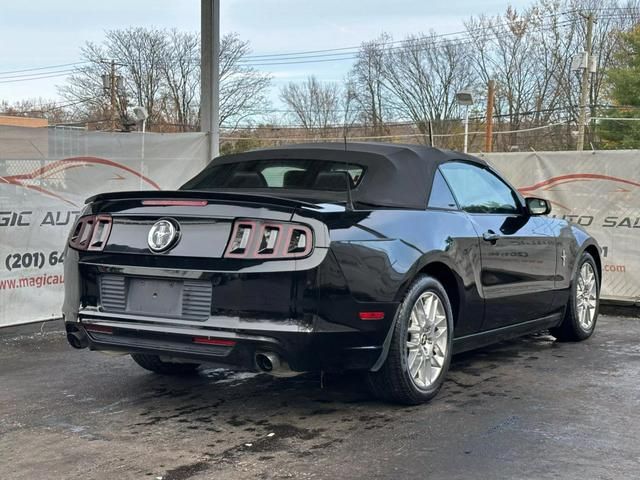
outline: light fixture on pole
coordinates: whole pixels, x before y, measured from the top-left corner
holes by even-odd
[[[140,123],[141,121],[142,125],[142,133],[146,132],[145,131],[146,125],[146,120],[149,116],[148,112],[147,112],[146,108],[145,108],[141,106],[137,106],[133,108],[133,112],[136,122]]]
[[[465,107],[464,130],[464,153],[467,153],[468,149],[468,133],[469,107],[473,105],[474,103],[473,93],[469,89],[465,89],[457,92],[455,96],[458,104]]]

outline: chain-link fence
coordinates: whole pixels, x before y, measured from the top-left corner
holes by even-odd
[[[221,151],[225,153],[246,151],[255,148],[265,148],[290,143],[319,142],[345,142],[370,141],[432,145],[436,147],[463,151],[465,135],[463,122],[456,120],[419,124],[405,123],[389,124],[376,128],[365,126],[330,126],[322,128],[299,128],[272,126],[261,126],[223,131],[221,135]],[[551,124],[538,125],[534,124],[521,125],[516,128],[507,123],[495,123],[491,137],[492,151],[499,152],[536,151],[557,151],[572,150],[576,149],[577,127],[574,123],[564,122],[558,122]],[[477,121],[470,121],[467,135],[469,152],[477,153],[486,151],[486,123]],[[587,130],[586,149],[598,149],[600,145],[596,131]]]

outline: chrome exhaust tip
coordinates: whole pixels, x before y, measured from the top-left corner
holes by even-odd
[[[256,353],[255,358],[256,364],[259,370],[265,373],[271,373],[278,370],[280,368],[281,364],[279,357],[276,353],[267,352],[265,353]]]
[[[67,324],[66,327],[67,335],[66,335],[68,343],[74,348],[79,349],[83,349],[88,347],[89,343],[86,333],[82,330],[75,326]]]
[[[270,352],[258,352],[255,356],[255,362],[257,367],[261,372],[278,377],[292,377],[300,374],[302,372],[295,372],[291,370],[286,361],[282,360],[276,353]]]

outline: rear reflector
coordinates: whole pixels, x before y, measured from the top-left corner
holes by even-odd
[[[112,327],[97,325],[89,324],[85,324],[84,327],[86,331],[96,332],[100,333],[113,334],[113,329]]]
[[[208,205],[208,201],[204,200],[143,200],[142,204],[146,206],[196,206],[200,207]]]
[[[205,337],[193,337],[193,343],[198,344],[206,345],[225,346],[231,347],[236,345],[236,342],[232,340],[220,339],[211,338]]]
[[[376,311],[372,311],[374,312],[359,312],[359,318],[362,320],[380,320],[384,319],[385,314],[382,312]]]

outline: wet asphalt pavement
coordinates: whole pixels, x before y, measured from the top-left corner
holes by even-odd
[[[208,368],[195,376],[179,378],[163,377],[144,371],[126,357],[110,357],[92,352],[71,350],[60,332],[26,335],[0,333],[0,479],[189,479],[374,478],[494,479],[498,478],[629,479],[640,477],[640,319],[601,316],[596,334],[587,343],[559,344],[546,334],[535,335],[455,357],[446,383],[437,398],[428,405],[406,408],[373,401],[356,375],[325,376],[323,386],[316,374],[287,379]]]

